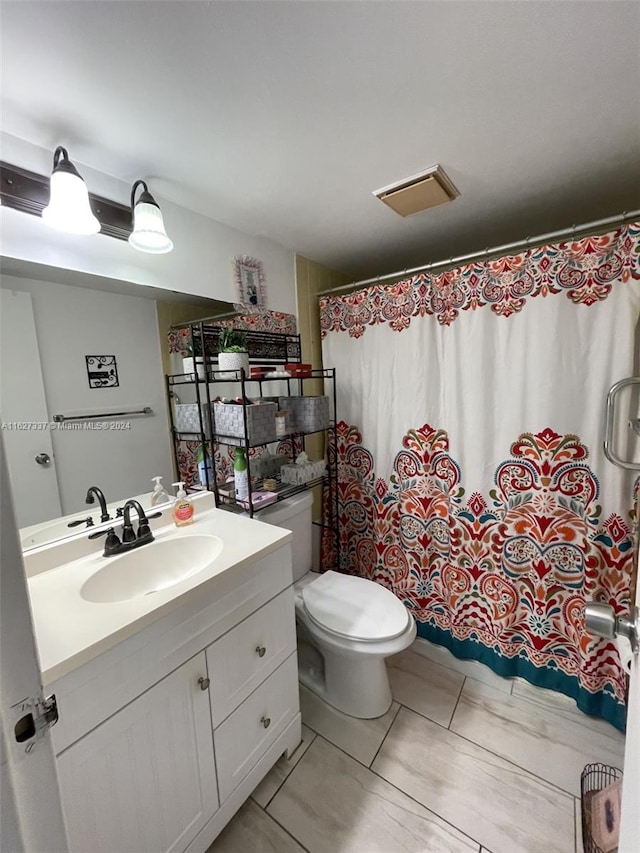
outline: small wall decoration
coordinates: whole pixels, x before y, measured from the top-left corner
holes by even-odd
[[[90,388],[96,388],[119,387],[116,359],[114,355],[87,355],[85,358],[89,384]]]
[[[266,285],[262,262],[249,256],[239,256],[234,259],[235,273],[241,302],[243,306],[266,308]]]

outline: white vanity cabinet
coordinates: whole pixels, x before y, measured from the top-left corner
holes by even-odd
[[[237,567],[189,603],[174,610],[112,648],[47,686],[57,697],[61,720],[52,730],[72,853],[160,853],[164,851],[203,853],[281,755],[291,753],[301,741],[298,689],[294,601],[289,544],[253,563]]]
[[[58,759],[58,769],[71,848],[79,853],[165,853],[184,850],[218,807],[218,800],[208,693],[202,690],[198,680],[206,676],[205,654],[200,653],[70,747]]]

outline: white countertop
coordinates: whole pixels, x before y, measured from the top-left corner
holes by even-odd
[[[287,530],[218,509],[210,509],[196,515],[193,524],[179,528],[172,523],[153,531],[156,540],[200,534],[217,535],[223,542],[222,552],[209,567],[164,590],[130,600],[111,603],[93,603],[81,598],[80,590],[87,579],[111,560],[102,556],[104,540],[96,540],[98,550],[91,554],[27,578],[43,683],[49,684],[106,651],[183,604],[200,600],[214,589],[213,579],[244,564],[256,561],[291,541],[292,534]],[[153,544],[140,547],[140,553]]]

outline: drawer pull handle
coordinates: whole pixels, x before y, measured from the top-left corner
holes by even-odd
[[[266,652],[266,647],[258,645],[256,648],[256,652],[261,659],[265,654]]]
[[[261,718],[261,722],[264,728],[266,729],[270,726],[271,720],[269,717],[264,716]]]
[[[210,684],[210,679],[206,677],[201,676],[198,680],[198,684],[200,685],[200,690],[204,691],[208,689]]]

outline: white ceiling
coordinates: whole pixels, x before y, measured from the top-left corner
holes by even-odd
[[[2,129],[48,148],[67,143],[72,158],[122,179],[150,178],[151,191],[247,232],[262,235],[353,276],[375,275],[576,224],[640,207],[640,2],[582,2],[468,2],[185,2],[3,2],[1,6],[2,54]],[[440,162],[462,194],[454,203],[403,220],[372,196],[372,190]]]

